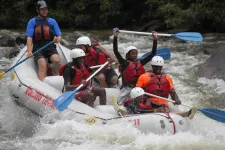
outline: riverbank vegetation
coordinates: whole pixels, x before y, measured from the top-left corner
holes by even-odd
[[[225,32],[225,5],[224,1],[208,0],[207,1],[201,0],[124,0],[47,0],[49,7],[49,16],[56,19],[62,29],[104,29],[112,28],[116,26],[125,29],[130,29],[142,31],[161,30],[172,30],[177,29],[190,31],[211,32]],[[36,15],[36,10],[34,0],[25,0],[21,1],[13,0],[1,0],[0,11],[1,11],[0,18],[0,28],[11,29],[16,29],[21,28],[25,30],[28,20]]]

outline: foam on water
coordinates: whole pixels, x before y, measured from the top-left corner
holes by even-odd
[[[179,149],[184,150],[195,150],[204,149],[211,150],[216,149],[221,150],[225,149],[225,125],[217,122],[203,115],[202,113],[198,112],[190,123],[191,127],[190,131],[178,133],[174,135],[170,134],[158,135],[151,133],[142,133],[131,125],[123,124],[119,124],[99,126],[92,126],[76,122],[76,120],[63,120],[58,121],[54,124],[47,124],[39,120],[39,117],[34,115],[25,109],[18,106],[9,98],[7,91],[5,79],[1,81],[0,106],[0,120],[5,133],[4,135],[0,134],[0,147],[4,149],[14,149],[59,150],[72,150],[76,149],[93,150],[112,150],[116,149],[127,150],[140,150],[144,149],[161,150]],[[223,88],[223,81],[216,79],[211,80],[202,78],[197,78],[194,73],[196,66],[204,62],[208,56],[198,55],[190,56],[184,51],[180,52],[172,51],[172,57],[170,61],[166,61],[164,71],[170,75],[173,79],[175,87],[181,101],[186,104],[191,105],[196,105],[199,107],[204,107],[206,100],[211,96],[205,93],[205,89],[215,88],[214,93],[220,94]],[[135,45],[140,49],[141,55],[150,50],[152,45],[152,41],[150,38],[142,37],[130,36],[121,34],[122,39],[119,39],[119,49],[122,54],[126,46]],[[163,41],[162,44],[158,40],[158,47],[167,47],[165,46],[176,48],[174,43],[173,45],[170,39],[168,42]],[[178,43],[180,47],[184,46],[184,49],[193,48],[199,44],[187,43]],[[112,51],[112,43],[103,45],[108,50]],[[181,105],[178,108],[185,111],[191,109]],[[25,136],[21,136],[20,133],[24,133],[28,132],[32,134]],[[145,68],[148,70],[151,69],[149,63]],[[15,136],[6,136],[11,134]],[[29,128],[26,132],[25,128]]]

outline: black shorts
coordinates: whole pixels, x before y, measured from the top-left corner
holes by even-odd
[[[40,51],[34,55],[34,58],[36,62],[41,58],[45,58],[49,60],[49,64],[50,62],[50,57],[55,54],[59,55],[58,54],[58,53],[56,49],[56,45],[54,44]],[[38,47],[37,50],[39,49]]]
[[[108,86],[110,85],[110,79],[111,81],[112,77],[117,76],[118,78],[117,72],[116,74],[115,70],[111,67],[106,69],[103,71],[104,76],[105,74],[105,79]]]

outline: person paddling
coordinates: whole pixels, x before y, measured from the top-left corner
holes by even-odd
[[[138,79],[136,86],[138,87],[142,87],[145,91],[145,92],[156,95],[161,97],[168,98],[170,94],[172,100],[174,100],[176,105],[180,105],[181,103],[177,94],[175,90],[173,82],[171,77],[168,75],[162,72],[162,68],[164,65],[164,61],[162,57],[160,56],[154,56],[151,61],[152,71],[149,71],[141,75]],[[165,105],[163,112],[169,112],[168,103],[168,102],[162,99],[157,98],[153,97],[148,97],[148,99],[160,105]]]
[[[123,115],[132,114],[149,113],[157,112],[161,112],[165,113],[165,105],[163,104],[159,104],[153,101],[148,99],[144,94],[145,94],[145,92],[142,88],[138,87],[136,87],[131,90],[130,95],[131,98],[125,101],[124,104],[124,108],[125,106],[127,111],[121,110],[118,111]],[[172,112],[179,115],[183,117],[188,117],[190,120],[193,119],[194,116],[198,108],[194,107],[193,108],[186,112]]]
[[[71,60],[72,61],[67,64],[66,64],[60,69],[59,74],[63,76],[64,80],[64,84],[66,91],[71,91],[78,87],[81,84],[85,84],[75,95],[75,99],[82,102],[87,104],[92,107],[94,106],[94,102],[97,96],[99,96],[100,100],[100,105],[106,105],[106,93],[104,88],[99,88],[91,87],[89,82],[86,83],[86,79],[90,76],[90,72],[92,72],[92,70],[88,68],[84,65],[84,61],[85,55],[84,51],[81,49],[80,49],[77,48],[72,50],[70,56]]]
[[[90,38],[86,36],[84,36],[79,38],[78,38],[76,42],[76,46],[84,51],[86,55],[85,54],[84,64],[88,66],[89,67],[93,66],[100,65],[104,64],[107,60],[108,57],[110,60],[111,61],[115,61],[117,60],[100,45],[97,43],[93,43],[92,45]],[[96,78],[98,81],[101,87],[105,88],[110,87],[116,87],[118,83],[118,76],[112,67],[108,66],[110,67],[105,68],[102,72],[97,75]]]
[[[126,48],[125,55],[125,59],[122,57],[118,50],[118,46],[117,42],[118,34],[120,33],[118,28],[116,28],[116,32],[114,32],[113,50],[116,57],[120,65],[119,70],[121,74],[122,80],[122,84],[120,98],[119,96],[118,102],[120,105],[123,104],[124,100],[128,98],[129,96],[130,90],[135,86],[139,76],[144,73],[145,73],[145,70],[143,66],[149,62],[156,54],[157,46],[157,41],[158,37],[157,36],[157,32],[153,31],[152,34],[154,40],[153,42],[152,53],[149,53],[143,60],[139,61],[137,59],[138,53],[138,49],[134,46],[130,46]]]
[[[62,34],[58,25],[55,19],[47,17],[48,11],[48,6],[45,0],[39,0],[36,6],[36,10],[38,14],[39,15],[29,20],[26,31],[27,43],[27,56],[31,58],[33,57],[33,53],[45,45],[54,40],[56,43],[60,43],[61,37]],[[52,44],[52,45],[41,51],[37,53],[36,53],[34,58],[38,65],[38,77],[42,82],[47,75],[48,64],[46,60],[47,59],[55,65],[56,65],[58,69],[62,66],[62,63],[59,56],[58,52],[57,52],[55,44]],[[33,49],[32,46],[32,42],[33,44]]]

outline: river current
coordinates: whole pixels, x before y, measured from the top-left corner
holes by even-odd
[[[0,83],[0,150],[82,150],[112,150],[116,149],[125,150],[187,150],[203,150],[201,149],[211,150],[215,149],[220,150],[225,150],[225,125],[215,121],[205,116],[200,112],[196,113],[194,119],[190,122],[191,128],[189,131],[175,134],[168,134],[158,135],[151,133],[142,133],[130,125],[119,124],[100,126],[92,126],[85,124],[79,123],[74,120],[58,121],[54,124],[47,124],[44,119],[31,112],[29,109],[19,106],[10,98],[7,86],[7,81],[11,79],[6,74]],[[159,37],[158,44],[158,48],[171,48],[171,59],[166,61],[163,70],[171,76],[175,84],[175,88],[182,103],[190,105],[195,105],[201,108],[224,108],[225,81],[218,79],[213,79],[199,78],[195,73],[199,65],[203,63],[210,56],[203,53],[206,44],[217,44],[223,42],[210,35],[203,36],[207,40],[201,43],[185,42],[172,38],[163,38]],[[139,55],[142,55],[151,49],[152,45],[152,38],[144,36],[133,36],[124,34],[120,34],[118,42],[121,54],[127,46],[134,45],[140,49]],[[112,36],[104,40],[99,42],[108,50],[112,53]],[[0,64],[0,69],[9,68],[11,60],[5,59],[1,59]],[[190,110],[184,106],[179,106],[179,110]],[[145,66],[146,70],[151,69],[150,62]]]

